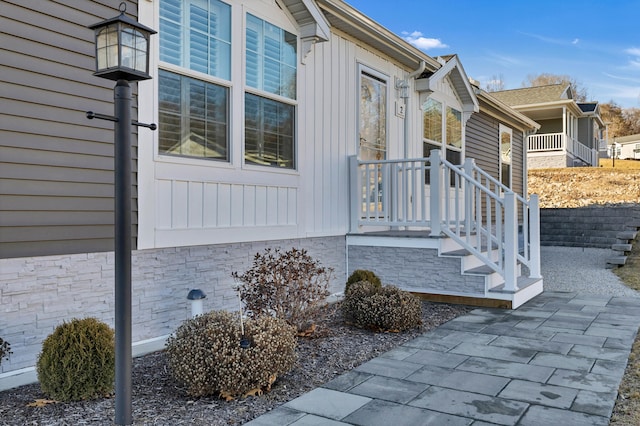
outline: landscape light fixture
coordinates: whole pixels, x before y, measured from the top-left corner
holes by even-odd
[[[203,301],[206,297],[206,294],[202,290],[198,289],[193,289],[189,291],[187,298],[191,303],[191,313],[192,319],[199,315],[203,315]]]
[[[131,320],[132,315],[131,292],[131,258],[132,234],[131,206],[132,180],[131,125],[146,127],[154,130],[158,127],[154,124],[143,124],[131,119],[131,107],[132,97],[129,81],[138,81],[152,78],[149,74],[149,38],[155,31],[126,16],[126,5],[123,1],[119,7],[120,15],[87,27],[95,31],[96,67],[95,76],[116,81],[114,89],[114,115],[110,116],[89,111],[85,115],[90,119],[96,118],[115,122],[114,157],[115,268],[115,425],[132,425],[132,343]]]

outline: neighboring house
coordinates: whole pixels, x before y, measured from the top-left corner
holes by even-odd
[[[598,166],[600,143],[605,126],[599,114],[598,104],[594,102],[586,103],[579,103],[575,101],[570,84],[555,84],[551,85],[492,92],[492,95],[540,124],[540,129],[536,134],[528,136],[528,163],[530,169],[541,168],[558,168],[578,166]]]
[[[640,160],[640,134],[637,134],[620,137],[615,137],[612,142],[612,145],[609,145],[608,149],[609,157],[613,157],[612,153],[613,149],[612,146],[616,146],[616,159],[629,159]]]
[[[577,103],[582,112],[582,116],[578,120],[578,141],[591,149],[596,151],[597,158],[601,158],[604,151],[606,151],[606,143],[605,134],[606,126],[600,114],[600,108],[598,102],[587,102],[583,103]],[[593,164],[588,164],[594,166],[600,166],[596,160]]]
[[[162,349],[166,338],[190,314],[186,294],[194,287],[206,292],[205,309],[237,309],[237,295],[231,273],[249,267],[255,253],[269,247],[302,248],[335,271],[330,290],[339,294],[350,271],[365,267],[379,273],[383,281],[437,299],[515,308],[542,291],[539,263],[539,220],[536,198],[526,199],[526,161],[523,142],[539,125],[471,84],[457,55],[433,59],[340,0],[217,1],[161,0],[128,3],[127,13],[160,32],[152,38],[152,79],[134,85],[136,120],[158,123],[158,131],[134,128],[133,353]],[[113,325],[113,124],[84,118],[87,110],[108,114],[113,110],[112,83],[93,76],[93,33],[87,26],[116,15],[119,1],[104,0],[72,5],[41,1],[36,8],[17,0],[3,3],[0,13],[1,30],[0,174],[0,304],[0,336],[12,344],[13,355],[1,365],[0,388],[35,379],[33,367],[43,339],[63,320],[92,315]]]

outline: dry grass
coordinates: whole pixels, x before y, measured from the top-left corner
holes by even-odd
[[[601,168],[612,168],[625,170],[626,169],[633,169],[637,170],[640,169],[640,161],[636,160],[615,160],[615,167],[612,159],[600,159],[599,163],[600,163]]]
[[[602,167],[596,168],[574,168],[530,170],[528,175],[529,179],[529,194],[535,193],[540,196],[540,204],[542,208],[574,208],[597,204],[640,203],[640,161],[628,160],[616,160],[615,168],[610,167],[611,160],[601,160]]]

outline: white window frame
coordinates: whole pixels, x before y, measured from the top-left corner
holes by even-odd
[[[503,180],[504,164],[509,164],[509,185],[505,185],[510,188],[514,187],[513,186],[513,130],[509,127],[499,123],[498,142],[498,148],[499,170],[499,181],[504,184]],[[503,160],[502,149],[502,133],[508,133],[510,137],[510,144],[509,161],[507,162]]]
[[[282,19],[273,19],[274,13],[260,8],[255,8],[257,5],[252,4],[251,8],[245,6],[242,9],[242,43],[241,47],[242,51],[242,62],[241,83],[242,91],[239,102],[240,102],[242,111],[241,118],[241,127],[242,129],[240,162],[243,169],[264,171],[267,170],[277,170],[284,173],[297,173],[299,166],[299,152],[298,119],[299,113],[298,102],[300,91],[299,83],[300,79],[300,51],[301,47],[300,36],[298,32],[291,24]],[[296,36],[296,91],[294,99],[269,92],[252,87],[246,84],[246,62],[247,58],[246,51],[246,42],[247,19],[248,13],[256,17]],[[250,94],[292,106],[294,110],[293,127],[293,168],[282,168],[270,166],[263,166],[245,162],[246,143],[245,136],[245,94]]]
[[[158,122],[158,74],[160,69],[228,88],[229,94],[228,125],[229,131],[228,161],[213,161],[209,159],[189,156],[167,155],[159,152],[159,136],[154,132],[153,160],[159,163],[199,167],[200,172],[212,176],[221,176],[216,170],[223,173],[227,170],[245,169],[254,171],[276,173],[287,175],[298,175],[299,160],[299,136],[298,125],[300,89],[300,69],[301,43],[300,34],[290,14],[275,3],[246,0],[239,3],[219,0],[231,6],[231,80],[226,80],[159,60],[159,37],[152,38],[155,55],[151,56],[150,66],[153,79],[149,82],[155,86],[152,108],[154,118],[147,121]],[[245,52],[246,42],[246,22],[247,12],[295,35],[297,40],[296,100],[294,100],[254,89],[245,85],[246,56]],[[293,105],[295,110],[294,135],[294,169],[270,167],[248,164],[244,162],[245,140],[244,131],[245,111],[244,100],[246,92]],[[155,28],[159,28],[160,1],[149,3],[153,9],[153,22],[142,18],[145,24]],[[149,7],[145,4],[144,9]]]

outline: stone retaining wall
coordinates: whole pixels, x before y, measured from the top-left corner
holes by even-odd
[[[614,206],[593,206],[577,208],[553,208],[541,209],[541,244],[548,246],[561,246],[609,248],[617,242],[616,234],[627,229],[629,224],[640,221],[640,204],[625,204]]]

